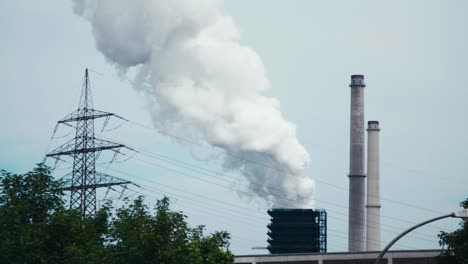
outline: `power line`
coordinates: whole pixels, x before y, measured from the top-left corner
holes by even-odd
[[[217,185],[224,188],[226,187],[223,184],[222,186],[216,183],[202,179],[198,177],[192,175],[188,175],[183,172],[175,170],[175,171],[171,168],[158,164],[150,162],[150,164],[168,170],[178,173],[182,173],[183,175],[197,179],[206,182]],[[204,169],[204,170],[215,174],[216,175],[207,174],[209,173],[199,172],[199,173],[217,178],[221,180],[230,184],[234,184],[234,182],[229,181],[223,178],[220,178],[219,175],[231,176],[225,174],[200,167],[196,166],[198,168]],[[137,150],[143,155],[147,157],[154,158],[158,159],[173,165],[187,169],[191,170],[192,172],[194,171],[186,166],[181,166],[177,164],[163,160],[156,156],[151,156],[134,147],[131,147]],[[345,206],[316,199],[318,201],[323,203],[332,205],[343,208],[347,208]],[[398,221],[407,222],[413,224],[415,224],[412,222],[384,215],[384,217]],[[274,194],[269,194],[274,196],[283,200],[287,200],[291,201],[291,198]],[[386,226],[398,229],[400,228],[382,224],[382,226]],[[141,161],[145,163],[149,162],[144,160],[137,158],[136,159]],[[178,160],[179,163],[190,165],[192,165]],[[340,212],[334,211],[340,214],[345,215],[345,214]],[[170,160],[178,161],[174,159]],[[255,185],[257,183],[251,183]],[[420,233],[424,236],[425,234]],[[242,192],[246,192],[241,190],[240,190]],[[160,156],[162,155],[156,154]]]
[[[151,188],[144,185],[142,185],[139,187],[147,191],[165,196],[172,197],[176,197],[184,199],[185,202],[190,201],[191,201],[189,197],[181,195],[166,191],[161,190],[157,191],[154,190],[154,187]],[[213,216],[218,216],[224,219],[224,215],[213,214],[212,210],[208,211],[204,211],[206,212]],[[202,204],[198,203],[191,202],[191,203],[197,205],[195,206],[199,206]],[[335,230],[332,231],[340,233],[339,231]],[[189,192],[190,194],[195,195],[197,195],[196,194]],[[258,221],[253,221],[254,223],[258,223]],[[220,209],[219,208],[223,209],[224,208],[218,207],[216,208]],[[239,217],[238,215],[234,215],[235,217]],[[207,199],[212,200],[212,197]],[[130,173],[126,175],[131,176]],[[230,226],[233,223],[229,223]],[[252,224],[250,223],[246,223],[250,225]],[[406,246],[406,247],[411,248],[411,247]],[[120,171],[120,173],[124,173],[122,172]],[[178,188],[174,188],[172,189],[176,189]],[[345,234],[343,233],[341,232],[341,234]],[[132,175],[134,176],[136,176],[137,175]],[[246,226],[242,227],[245,228],[245,227]],[[246,228],[249,229],[251,228]],[[255,231],[257,230],[252,230]]]
[[[187,174],[183,172],[173,169],[154,163],[137,158],[134,158],[150,165],[151,165],[165,169],[188,177],[194,178],[207,183],[214,184],[220,187],[225,188],[230,190],[229,188],[223,185],[211,182],[203,179],[196,176]],[[421,240],[427,241],[434,242],[434,241],[412,235],[408,237],[410,237]],[[328,211],[333,212],[337,214],[342,215],[346,217],[347,215],[338,211],[330,209],[327,209]],[[382,231],[394,234],[397,234],[398,231],[392,231],[385,229],[381,229]],[[399,230],[401,229],[398,227],[388,225],[380,224],[383,226],[393,228]],[[335,218],[341,221],[347,221],[346,219],[330,216],[331,218]],[[185,191],[183,192],[194,194],[186,190],[183,190],[179,189],[181,191]],[[212,200],[217,200],[209,197],[204,197],[204,198]],[[237,191],[242,192],[246,193],[244,192],[246,191],[239,190]],[[169,188],[177,189],[178,188],[172,187]],[[194,195],[201,196],[197,194],[196,194]],[[250,209],[249,211],[253,211],[253,210]],[[258,213],[259,212],[255,211],[254,212]],[[416,233],[419,234],[423,234],[421,233]],[[157,184],[161,185],[160,183]],[[168,187],[167,185],[164,186]]]
[[[184,142],[203,148],[219,153],[224,154],[242,161],[254,164],[261,166],[280,172],[287,173],[287,172],[279,168],[253,160],[244,158],[240,156],[231,153],[227,151],[218,149],[214,147],[205,145],[199,143],[180,136],[174,135],[166,131],[158,129],[130,120],[124,119],[134,125],[150,130],[155,131],[160,134],[171,137]],[[426,208],[395,200],[385,197],[381,197],[382,200],[409,207],[409,208],[416,209],[433,213],[441,214],[441,212],[434,210]],[[348,188],[343,187],[326,181],[314,178],[316,181],[333,187],[340,190],[348,191]]]
[[[166,195],[169,193],[169,197],[178,197],[184,199],[192,199],[182,195],[160,190],[159,192],[157,191],[153,191],[154,187],[146,187],[146,186],[142,189],[148,190],[146,191],[157,193],[162,195]],[[205,199],[205,200],[216,201],[220,202],[222,204],[226,205],[226,203],[209,197],[201,197]],[[126,175],[129,176],[137,177],[138,176],[130,174],[117,170],[113,170]],[[410,236],[410,237],[430,242],[435,242],[430,240],[429,240],[412,236]],[[346,220],[341,218],[331,216],[329,217],[334,218],[338,220],[346,222]],[[165,187],[167,187],[171,189],[179,190],[183,191],[184,190],[173,187],[165,185]],[[188,193],[197,196],[201,196],[197,194],[192,192],[184,191],[185,192],[183,193]],[[382,231],[387,232],[394,234],[396,234],[395,232],[383,229]],[[161,185],[162,184],[146,179],[143,180]],[[400,245],[411,249],[411,248],[415,249],[415,248],[401,244]],[[346,235],[345,233],[337,231],[338,230],[332,230],[335,232]],[[219,209],[223,209],[222,207],[216,206],[215,207]],[[196,203],[194,203],[198,206],[200,206],[200,204]],[[249,209],[250,210],[257,213],[259,212]],[[257,218],[256,216],[252,216],[252,217]],[[259,221],[253,221],[256,223]],[[139,178],[143,179],[144,178],[138,177]]]
[[[186,166],[197,168],[207,172],[212,173],[217,176],[221,175],[224,176],[231,177],[233,176],[222,172],[216,171],[209,169],[196,165],[191,164],[168,156],[159,154],[152,152],[146,151],[139,148],[133,147],[132,147],[142,154],[148,157],[150,157],[166,162],[170,163],[174,165],[179,166],[183,168],[189,169],[191,169]],[[398,221],[414,224],[416,222],[413,222],[384,215],[381,216]],[[335,204],[323,201],[322,201],[315,199],[318,201],[330,204],[344,208],[347,208],[344,206]],[[262,186],[260,183],[256,182],[252,182],[252,184],[260,186]],[[280,190],[275,188],[271,188],[279,192],[282,190]],[[178,163],[183,165],[174,164]],[[287,193],[290,194],[292,193]]]

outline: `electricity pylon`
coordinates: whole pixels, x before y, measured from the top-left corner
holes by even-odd
[[[71,191],[69,205],[70,209],[79,209],[84,216],[94,215],[96,211],[96,188],[109,187],[116,185],[122,185],[131,184],[131,182],[105,174],[96,171],[96,161],[100,153],[105,150],[112,150],[117,154],[125,145],[116,143],[109,141],[96,138],[94,131],[94,120],[100,118],[106,118],[106,123],[110,117],[114,116],[119,117],[114,114],[93,109],[92,99],[88,74],[88,68],[86,70],[78,109],[57,122],[56,130],[59,125],[66,125],[75,128],[75,137],[46,155],[46,157],[52,157],[59,160],[61,156],[69,156],[73,157],[73,166],[71,172],[62,178],[62,190]]]

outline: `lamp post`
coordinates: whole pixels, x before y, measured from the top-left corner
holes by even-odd
[[[450,217],[461,218],[465,221],[468,221],[468,209],[464,209],[464,210],[459,211],[433,218],[418,224],[408,229],[396,237],[390,242],[387,245],[381,252],[376,260],[375,264],[380,264],[380,262],[384,255],[390,248],[396,242],[405,235],[415,229],[427,224],[441,219]]]

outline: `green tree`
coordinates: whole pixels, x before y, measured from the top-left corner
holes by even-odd
[[[233,261],[233,255],[228,251],[229,246],[229,242],[230,236],[227,232],[223,231],[217,232],[208,237],[203,237],[203,232],[204,226],[198,226],[200,227],[191,230],[190,237],[191,237],[189,247],[194,248],[191,250],[192,258],[200,261],[195,263],[229,263]],[[220,248],[225,250],[219,250]]]
[[[443,231],[440,232],[439,237],[440,238],[439,243],[442,247],[447,247],[447,250],[442,253],[441,256],[437,257],[437,264],[468,264],[468,222],[461,221],[459,229],[453,232],[448,233]],[[460,203],[460,206],[465,209],[468,209],[468,197],[466,200]]]
[[[96,263],[103,251],[101,236],[105,233],[107,227],[106,210],[101,210],[94,218],[82,218],[80,213],[75,210],[65,210],[59,183],[54,180],[48,167],[40,164],[32,171],[22,175],[14,174],[4,171],[0,173],[1,186],[0,197],[0,263]]]
[[[186,216],[179,212],[169,210],[169,198],[164,198],[157,202],[153,215],[144,203],[143,197],[139,197],[132,202],[128,201],[125,205],[116,210],[116,215],[110,226],[109,239],[109,256],[108,260],[112,263],[167,263],[182,264],[186,263],[201,264],[220,264],[233,262],[233,255],[229,250],[229,234],[225,232],[217,232],[209,236],[203,236],[203,225],[193,229],[189,228],[185,220]]]
[[[61,193],[58,188],[58,184],[54,182],[47,167],[40,165],[33,170],[23,175],[12,174],[5,171],[1,171],[1,185],[2,189],[0,197],[0,260],[10,260],[11,262],[26,263],[43,263],[47,257],[45,253],[43,241],[45,234],[44,224],[48,221],[51,215],[62,208],[62,202],[60,198]]]
[[[102,208],[92,217],[82,217],[81,211],[73,210],[61,210],[52,215],[50,220],[46,226],[44,241],[49,259],[46,263],[68,263],[72,264],[85,263],[101,263],[105,260],[106,251],[105,244],[108,225],[108,208]]]
[[[60,184],[51,177],[50,170],[40,163],[34,170],[22,175],[14,174],[4,171],[0,171],[0,263],[63,263],[67,264],[84,263],[153,263],[162,264],[166,263],[220,264],[233,262],[233,255],[229,250],[229,234],[223,231],[207,236],[203,234],[203,225],[192,229],[188,225],[184,214],[169,210],[170,202],[167,197],[158,201],[153,212],[145,204],[142,196],[132,201],[126,200],[124,205],[116,209],[109,203],[102,207],[94,216],[84,218],[79,211],[66,209],[62,200],[63,194],[60,190]]]

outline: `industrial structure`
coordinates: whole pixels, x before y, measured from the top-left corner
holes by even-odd
[[[368,121],[368,129],[367,127],[368,135],[367,162],[367,190],[366,221],[366,251],[375,251],[380,250],[380,193],[379,158],[379,133],[380,129],[378,121]]]
[[[46,155],[59,161],[61,156],[71,156],[73,159],[72,171],[61,179],[62,181],[63,190],[71,192],[69,204],[70,209],[79,209],[84,216],[94,215],[96,211],[96,188],[108,187],[119,185],[124,187],[132,182],[95,171],[96,169],[96,161],[103,150],[111,150],[117,155],[121,149],[126,147],[124,145],[96,138],[94,128],[94,120],[100,118],[105,118],[105,125],[109,118],[114,116],[119,117],[114,114],[93,109],[92,99],[88,72],[88,68],[86,70],[78,109],[57,122],[54,135],[59,125],[65,125],[75,129],[75,137]]]
[[[235,256],[234,263],[241,264],[322,264],[374,264],[379,252],[376,251],[372,252],[344,252],[322,253],[287,254],[263,255],[241,255]],[[444,251],[440,250],[395,250],[387,253],[381,263],[392,264],[436,264],[436,258]]]
[[[287,253],[298,253],[321,252],[327,252],[327,215],[325,210],[301,209],[273,209],[268,211],[268,213],[271,217],[271,222],[268,226],[269,231],[268,234],[269,238],[268,241],[269,245],[267,248],[272,254]]]
[[[349,184],[348,245],[348,252],[380,251],[380,210],[379,137],[380,126],[378,121],[368,121],[367,171],[365,167],[366,156],[365,139],[365,122],[364,89],[366,85],[364,81],[364,75],[352,75],[350,86],[351,90],[350,107],[350,137]],[[326,252],[326,212],[322,210],[302,209],[274,209],[267,212],[272,218],[269,225],[268,240],[269,245],[267,249],[273,254],[317,252]]]
[[[365,159],[364,124],[364,90],[365,84],[363,75],[351,75],[351,100],[350,123],[350,167],[348,176],[349,178],[349,202],[348,231],[348,250],[351,252],[366,251],[365,210],[365,180],[366,176],[364,167]]]

